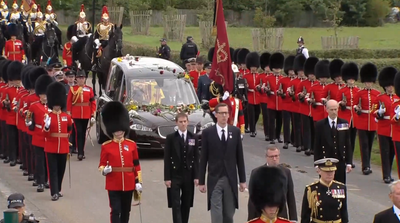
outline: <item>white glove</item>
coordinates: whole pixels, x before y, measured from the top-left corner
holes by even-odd
[[[141,183],[136,183],[135,188],[136,191],[141,192],[142,192],[142,187]]]
[[[383,115],[386,111],[386,108],[382,108],[382,107],[381,105],[378,111],[379,115]]]
[[[29,122],[26,121],[25,123],[27,127],[31,126],[32,125],[32,121],[27,121]]]
[[[79,39],[75,36],[74,35],[71,39],[73,43],[77,42],[78,40]]]
[[[54,20],[53,19],[53,23],[56,25],[54,26],[58,26],[58,22]]]
[[[14,99],[12,103],[14,107],[15,106],[16,106],[18,102]]]
[[[228,93],[230,92],[226,91],[225,92],[222,98],[224,100],[228,99],[230,94]]]
[[[242,141],[244,137],[241,133],[241,139]]]
[[[93,116],[90,120],[90,124],[93,125],[96,123],[96,120]]]
[[[103,176],[105,176],[110,173],[112,172],[112,167],[108,165],[103,169],[103,174],[102,172]]]
[[[45,128],[48,129],[49,129],[51,122],[51,117],[47,116],[46,117],[44,121],[45,123]]]
[[[96,45],[96,49],[98,49],[99,48],[101,44],[99,40],[100,39],[95,39],[94,42]]]
[[[23,62],[21,63],[26,64],[26,61],[24,60],[21,61]]]
[[[397,121],[400,117],[400,106],[397,106],[396,110],[395,108],[396,117]]]

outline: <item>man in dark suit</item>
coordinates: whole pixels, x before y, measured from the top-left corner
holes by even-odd
[[[167,189],[168,207],[172,208],[173,222],[176,223],[188,223],[190,209],[193,205],[194,193],[194,186],[198,184],[199,151],[198,146],[198,140],[196,135],[187,130],[188,120],[187,114],[183,113],[178,113],[175,119],[178,127],[177,132],[167,135],[164,153],[164,179]]]
[[[209,62],[205,63],[204,68],[206,72],[206,74],[199,77],[198,81],[197,94],[200,101],[205,100],[209,101],[211,98],[211,94],[209,89],[212,81],[209,77],[209,74],[211,70],[211,64],[212,63]]]
[[[339,160],[337,166],[337,170],[335,176],[335,180],[340,182],[346,184],[346,172],[349,173],[352,169],[352,152],[350,144],[350,138],[349,123],[345,119],[337,118],[338,110],[339,106],[337,101],[333,100],[329,100],[326,105],[326,109],[328,113],[328,117],[317,122],[315,128],[315,142],[314,161],[326,158],[335,158]]]
[[[211,210],[211,223],[233,223],[233,217],[236,209],[238,209],[238,182],[237,175],[239,175],[240,191],[243,192],[246,188],[246,180],[244,159],[240,128],[228,125],[229,112],[228,105],[224,103],[219,103],[215,108],[215,115],[217,120],[217,124],[202,131],[202,147],[199,172],[199,190],[203,193],[207,192],[208,202],[208,210]],[[207,164],[208,165],[207,188],[205,185],[205,177]]]
[[[297,216],[296,203],[295,199],[293,182],[291,172],[288,168],[280,164],[280,150],[276,146],[272,146],[266,149],[266,164],[263,165],[252,170],[250,177],[250,182],[253,176],[253,175],[257,170],[266,166],[275,166],[281,168],[285,174],[287,181],[287,186],[286,201],[287,205],[283,205],[283,208],[279,210],[278,216],[292,221],[297,222]],[[252,219],[260,217],[262,213],[255,207],[251,199],[249,197],[248,206],[248,221],[252,220]],[[249,189],[251,186],[249,184]]]
[[[373,223],[399,223],[400,221],[400,195],[399,197],[400,191],[400,180],[398,180],[393,182],[389,185],[390,191],[389,198],[390,198],[393,204],[393,206],[385,210],[380,212],[375,215]]]

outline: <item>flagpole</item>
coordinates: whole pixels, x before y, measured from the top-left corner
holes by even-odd
[[[218,4],[219,6],[218,2],[219,2],[218,0],[214,0],[214,18],[213,25],[212,36],[216,36],[217,34],[217,23],[216,25],[217,20]]]

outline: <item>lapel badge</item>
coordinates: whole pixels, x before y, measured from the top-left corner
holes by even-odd
[[[124,145],[124,149],[125,151],[129,151],[129,149],[128,145]]]
[[[195,139],[189,139],[188,141],[188,145],[191,146],[195,146]]]
[[[232,132],[229,132],[229,138],[232,139]]]

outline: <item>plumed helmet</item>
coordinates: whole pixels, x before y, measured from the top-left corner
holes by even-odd
[[[10,60],[6,60],[3,64],[1,72],[2,72],[2,76],[3,80],[7,83],[9,81],[8,76],[7,70],[9,65],[11,62]]]
[[[207,59],[211,62],[213,62],[213,59],[215,47],[213,47],[209,49]]]
[[[243,48],[237,48],[236,50],[235,48],[232,59],[235,64],[238,64],[238,57],[237,59],[238,55],[238,52]]]
[[[270,65],[270,60],[271,54],[269,52],[265,52],[261,54],[260,59],[260,66],[262,70],[263,68],[263,70]]]
[[[246,48],[242,48],[238,53],[237,57],[238,63],[239,64],[246,64],[246,58],[248,53],[249,55],[250,51]]]
[[[102,11],[102,19],[107,20],[109,19],[109,15],[107,6],[103,6]]]
[[[360,71],[360,75],[361,81],[362,83],[369,82],[376,82],[376,81],[378,74],[377,67],[373,64],[369,62],[368,62],[361,67]]]
[[[113,137],[113,133],[120,131],[125,131],[125,135],[128,135],[129,133],[130,128],[129,123],[130,123],[128,110],[125,107],[121,102],[117,101],[111,101],[107,103],[106,103],[102,109],[101,112],[101,121],[105,129],[105,133],[110,137]]]
[[[67,37],[68,41],[71,40],[71,39],[73,36],[72,32],[73,34],[74,25],[70,25],[67,29]]]
[[[249,69],[252,67],[257,67],[257,69],[260,65],[260,57],[258,53],[256,52],[252,52],[248,54],[247,54],[245,62],[246,62],[246,66],[248,70]]]
[[[301,54],[297,56],[296,55],[293,66],[294,67],[294,71],[296,72],[300,71],[304,71],[304,66],[306,59],[306,57],[302,54]]]
[[[32,88],[30,89],[35,89],[35,86],[38,78],[43,75],[48,75],[48,73],[45,68],[41,67],[37,67],[33,68],[30,72],[28,76],[29,76],[29,79],[31,83],[30,83]]]
[[[50,109],[53,109],[54,106],[60,106],[62,111],[65,107],[66,109],[66,101],[67,97],[66,96],[67,92],[64,86],[61,82],[57,82],[57,81],[48,85],[46,93],[47,99],[47,104]]]
[[[337,77],[341,76],[341,67],[343,66],[344,62],[340,59],[335,59],[331,61],[329,65],[330,78],[333,80]]]
[[[38,7],[35,1],[36,0],[32,0],[31,3],[31,8],[35,9],[36,11],[38,8]]]
[[[81,9],[79,15],[80,18],[86,18],[85,10],[84,5],[85,4],[81,4]]]
[[[392,86],[394,86],[394,79],[397,72],[397,69],[393,67],[389,66],[382,69],[379,74],[378,79],[379,84],[385,91],[385,87]]]
[[[36,5],[38,6],[37,11],[37,18],[39,18],[43,19],[43,12],[42,14],[40,4]]]
[[[314,57],[310,57],[307,59],[306,60],[304,64],[304,72],[307,77],[310,74],[316,74],[314,73],[315,71],[315,66],[319,60],[318,58]]]
[[[328,60],[319,60],[315,66],[314,73],[317,79],[322,78],[330,78],[329,67],[330,64]]]
[[[46,5],[46,10],[51,11],[53,11],[53,9],[51,4],[51,0],[48,0],[47,7]]]
[[[18,9],[19,7],[17,3],[17,0],[14,0],[12,6],[13,9]]]
[[[8,80],[11,81],[17,80],[21,80],[21,72],[24,65],[19,61],[12,61],[9,65],[7,69]]]
[[[400,72],[397,72],[394,80],[395,92],[398,97],[400,97]]]
[[[286,57],[284,63],[284,71],[287,75],[288,74],[290,70],[294,70],[294,63],[295,57],[294,55],[290,55]]]
[[[14,23],[10,23],[7,27],[7,31],[10,36],[17,36],[18,34],[18,28],[16,24]]]
[[[282,53],[278,52],[274,53],[273,53],[270,58],[270,63],[269,65],[271,70],[274,69],[283,69],[284,63],[284,55]]]
[[[34,69],[35,67],[36,66],[30,64],[28,65],[27,65],[22,68],[21,75],[21,80],[24,87],[24,88],[28,90],[33,89],[32,85],[31,87],[31,83],[29,77],[29,76],[31,69]]]
[[[35,92],[37,96],[41,95],[46,94],[48,86],[52,83],[54,82],[53,78],[47,74],[43,75],[42,75],[36,80],[35,87]],[[65,98],[65,93],[64,96]]]
[[[346,81],[352,79],[356,81],[358,80],[359,72],[359,70],[358,65],[352,62],[348,62],[350,63],[345,63],[341,68],[341,75],[343,80]]]
[[[285,174],[282,169],[278,167],[263,166],[256,169],[253,173],[250,179],[249,187],[249,191],[250,199],[258,210],[263,210],[266,206],[273,207],[278,207],[282,209],[286,202],[287,186],[287,178]]]

